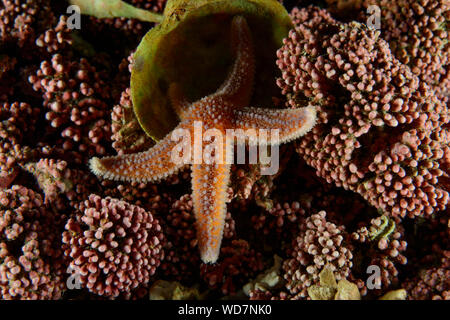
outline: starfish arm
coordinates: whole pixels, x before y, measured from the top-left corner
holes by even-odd
[[[227,187],[229,182],[230,172],[230,165],[225,163],[218,162],[210,164],[196,164],[192,166],[192,178],[193,202],[196,221],[198,244],[202,261],[206,263],[215,263],[219,257],[227,207],[226,209]],[[228,157],[233,152],[231,147],[227,144],[226,150]]]
[[[181,137],[184,131],[190,133],[191,127],[189,122],[181,122],[177,128],[160,141],[154,146],[145,152],[108,157],[100,158],[95,157],[91,159],[89,164],[92,172],[96,175],[107,179],[125,181],[148,182],[158,181],[177,172],[188,164],[189,160],[181,161],[181,157],[173,158],[174,150],[179,150],[180,144],[173,134],[175,132],[182,132],[177,136]],[[190,152],[190,149],[182,149],[178,156],[184,152]]]
[[[279,144],[288,142],[302,136],[311,130],[316,121],[316,110],[314,106],[294,109],[276,109],[254,108],[245,108],[234,111],[234,127],[243,130],[237,133],[238,136],[244,134],[244,138],[248,140],[250,144],[254,144],[258,143],[263,145],[270,144]],[[278,138],[274,136],[272,130],[276,129],[278,133]],[[265,136],[261,134],[261,130],[267,130]],[[269,142],[269,135],[271,137]]]
[[[250,103],[253,87],[255,58],[254,55],[251,32],[245,18],[241,16],[237,16],[233,18],[231,26],[231,40],[232,48],[235,53],[235,61],[233,66],[225,81],[215,94],[209,97],[214,99],[218,98],[231,104],[236,108],[241,108],[248,105]]]
[[[219,255],[225,220],[226,212],[226,192],[230,174],[230,165],[221,164],[219,165],[193,165],[192,172],[193,201],[196,220],[197,232],[197,236],[201,258],[206,263],[213,263],[217,261]]]

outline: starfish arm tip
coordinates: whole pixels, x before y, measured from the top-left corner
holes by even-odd
[[[278,144],[285,143],[295,140],[309,133],[313,128],[316,124],[317,120],[317,111],[316,107],[312,105],[307,106],[296,110],[301,110],[303,116],[301,117],[305,119],[302,125],[298,127],[298,129],[288,134],[279,141],[278,140]]]
[[[89,167],[92,173],[96,175],[97,176],[102,176],[106,170],[105,171],[105,167],[102,164],[99,158],[95,157],[94,157],[89,160]]]
[[[315,125],[317,121],[317,110],[316,106],[310,105],[306,107],[305,108],[305,112],[307,115],[307,120],[305,126],[306,130],[305,133],[309,132]]]
[[[211,252],[207,252],[206,254],[202,254],[201,258],[203,262],[203,263],[208,264],[215,264],[217,262],[219,254],[217,251],[217,253]]]

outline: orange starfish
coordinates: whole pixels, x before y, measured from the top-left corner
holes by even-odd
[[[186,166],[186,162],[174,160],[174,155],[182,157],[193,152],[194,160],[192,167],[192,182],[194,211],[197,224],[197,237],[202,260],[206,263],[215,263],[219,255],[226,211],[226,191],[230,174],[230,161],[233,157],[234,139],[218,145],[220,135],[225,136],[228,129],[240,129],[246,132],[246,141],[253,145],[257,143],[265,146],[287,142],[305,134],[315,125],[316,113],[314,106],[295,109],[273,109],[249,108],[253,85],[255,61],[251,33],[244,17],[238,16],[231,21],[232,48],[235,53],[235,62],[227,78],[218,91],[190,105],[176,87],[172,85],[169,95],[180,117],[181,121],[175,130],[146,152],[102,158],[93,158],[90,162],[91,169],[95,174],[108,179],[145,182],[158,181],[176,172]],[[277,129],[278,138],[273,141],[256,134],[261,129],[268,130]],[[176,140],[183,136],[175,132],[194,137],[194,141],[181,144]],[[198,129],[207,131],[213,129],[215,133],[210,136],[197,138]],[[211,155],[213,160],[208,161],[203,153]],[[200,144],[207,143],[199,148],[198,143],[200,139]]]

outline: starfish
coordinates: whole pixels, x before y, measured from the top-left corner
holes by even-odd
[[[169,88],[169,97],[180,118],[180,122],[176,128],[154,146],[145,152],[101,158],[91,158],[90,167],[93,173],[107,179],[126,181],[151,182],[158,181],[184,168],[187,164],[181,161],[173,161],[173,153],[179,152],[182,157],[188,151],[180,149],[180,144],[173,137],[173,132],[185,132],[194,136],[194,142],[189,145],[194,154],[194,159],[199,151],[195,136],[196,125],[201,124],[203,130],[214,129],[217,134],[225,136],[228,129],[240,129],[248,133],[246,140],[247,144],[276,145],[290,141],[304,135],[315,125],[316,111],[314,106],[292,109],[249,108],[254,78],[255,59],[251,33],[244,17],[236,15],[231,22],[231,47],[235,57],[235,61],[227,77],[222,85],[216,92],[190,104],[176,85]],[[191,162],[192,180],[192,197],[196,223],[198,244],[201,258],[204,263],[215,263],[219,255],[226,212],[227,187],[230,175],[230,161]],[[225,143],[219,144],[219,148],[208,150],[215,160],[233,157],[233,146],[228,139]],[[258,136],[257,132],[261,129],[268,130],[277,129],[278,139],[269,140]],[[200,153],[206,151],[218,137],[202,138],[206,143],[200,149]]]

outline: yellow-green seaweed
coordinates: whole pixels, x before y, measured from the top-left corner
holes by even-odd
[[[115,17],[132,18],[138,19],[143,21],[159,23],[163,20],[163,15],[135,7],[123,1],[119,0],[70,0],[69,2],[73,5],[77,5],[80,9],[81,13],[94,16],[98,18],[113,18]]]

